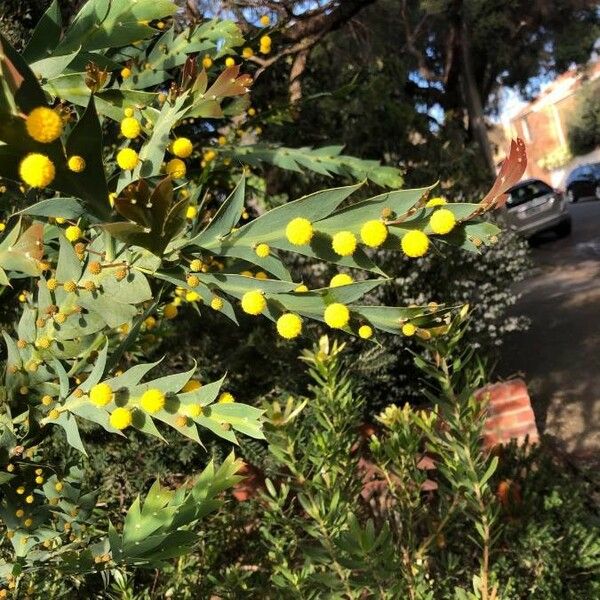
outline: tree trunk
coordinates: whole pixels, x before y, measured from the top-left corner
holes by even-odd
[[[487,168],[492,177],[496,176],[496,171],[487,131],[481,97],[474,77],[467,26],[464,14],[463,15],[461,10],[460,25],[460,41],[461,61],[462,65],[461,74],[462,83],[466,104],[470,128],[476,141],[479,146]]]

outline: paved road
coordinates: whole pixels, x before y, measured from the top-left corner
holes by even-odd
[[[540,431],[552,436],[558,444],[577,458],[600,462],[600,201],[582,200],[569,207],[573,220],[573,232],[570,237],[558,240],[551,235],[532,249],[535,266],[531,274],[516,290],[523,294],[515,309],[515,314],[525,314],[532,320],[528,332],[511,334],[506,341],[499,366],[499,375],[506,377],[519,373],[523,374],[529,387]]]

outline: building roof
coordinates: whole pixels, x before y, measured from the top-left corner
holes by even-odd
[[[557,76],[554,80],[543,87],[539,95],[530,102],[521,108],[518,113],[512,116],[510,120],[522,117],[532,112],[536,112],[550,105],[556,104],[562,100],[572,95],[584,83],[588,81],[592,81],[600,77],[600,60],[587,65],[584,69],[578,68],[573,68]]]

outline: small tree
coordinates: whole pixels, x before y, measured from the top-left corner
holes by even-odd
[[[314,320],[347,334],[375,340],[378,331],[431,338],[447,331],[454,308],[433,306],[394,307],[359,304],[360,298],[387,279],[372,258],[374,248],[389,248],[413,259],[451,244],[472,252],[494,241],[498,228],[482,219],[524,171],[522,144],[516,144],[494,189],[478,204],[448,204],[427,197],[431,188],[391,191],[353,204],[350,198],[363,184],[323,190],[250,218],[245,205],[245,182],[243,176],[227,198],[209,185],[215,172],[227,173],[238,144],[223,143],[216,128],[220,119],[246,111],[251,80],[231,56],[245,43],[235,23],[215,20],[177,32],[169,21],[177,8],[171,0],[88,1],[68,28],[62,28],[56,2],[46,12],[21,56],[3,37],[0,41],[0,173],[4,178],[5,204],[11,211],[0,246],[0,283],[17,321],[3,332],[7,350],[0,419],[0,473],[3,546],[0,576],[13,589],[31,570],[56,569],[68,575],[95,572],[121,565],[154,566],[189,551],[196,541],[195,523],[220,505],[219,494],[239,480],[233,455],[218,468],[213,465],[175,491],[154,484],[143,501],[137,498],[120,525],[104,522],[93,491],[86,491],[81,469],[71,464],[48,464],[44,448],[61,431],[69,445],[86,455],[79,429],[99,426],[110,434],[123,436],[132,428],[162,441],[165,425],[198,444],[206,430],[234,444],[238,434],[262,439],[261,410],[238,402],[223,387],[226,378],[201,386],[191,371],[151,377],[157,363],[143,363],[142,345],[145,334],[176,316],[184,300],[235,321],[237,311],[270,319],[283,339],[299,337],[306,321]],[[361,272],[363,280],[309,291],[291,274],[284,259],[290,252]],[[372,178],[383,172],[376,166],[323,149],[280,159],[284,167],[295,168],[296,162],[326,173],[343,169]],[[264,276],[252,277],[249,268],[260,268]],[[209,141],[199,148],[194,136]]]

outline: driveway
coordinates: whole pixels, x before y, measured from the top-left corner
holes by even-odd
[[[600,201],[582,200],[569,206],[573,221],[573,232],[570,237],[558,240],[550,234],[532,249],[535,266],[529,277],[516,288],[523,295],[512,312],[530,317],[532,327],[526,332],[512,334],[506,339],[497,373],[504,378],[520,373],[528,384],[540,432],[553,437],[558,445],[578,459],[600,463]]]

